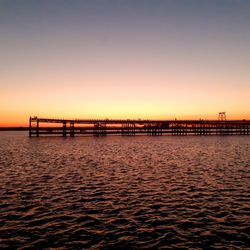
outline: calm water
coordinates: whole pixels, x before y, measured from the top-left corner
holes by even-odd
[[[74,138],[28,138],[26,132],[0,132],[0,248],[39,249],[47,248],[74,249],[125,249],[210,248],[249,248],[250,236],[250,136],[170,137],[149,137],[143,136],[131,137],[109,136],[105,138],[82,137]]]

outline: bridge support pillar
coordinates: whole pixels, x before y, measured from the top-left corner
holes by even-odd
[[[133,135],[131,136],[135,135],[135,124],[133,123],[127,122],[129,123],[123,123],[122,126],[122,135],[130,136]]]
[[[29,137],[31,137],[31,133],[32,125],[31,116],[29,119]]]
[[[39,120],[37,118],[36,129],[36,136],[39,137]]]
[[[75,133],[74,128],[74,121],[71,121],[70,124],[70,136],[73,137],[74,137]]]
[[[66,137],[67,133],[66,128],[67,130],[67,125],[66,121],[63,121],[63,126],[62,133],[63,137]]]
[[[94,124],[93,133],[94,136],[106,136],[107,132],[106,123],[105,123],[98,122]]]

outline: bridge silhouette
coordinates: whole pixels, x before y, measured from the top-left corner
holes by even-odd
[[[41,118],[35,116],[29,118],[29,137],[35,136],[38,137],[42,135],[59,135],[65,137],[69,136],[73,137],[76,135],[84,135],[105,136],[109,134],[115,134],[127,136],[133,136],[139,134],[143,134],[152,136],[171,135],[249,135],[250,129],[250,120],[227,120],[223,119],[213,120],[166,120],[126,119],[63,119]]]

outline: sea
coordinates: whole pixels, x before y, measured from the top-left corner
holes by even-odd
[[[250,136],[128,136],[78,137],[73,138],[49,137],[29,138],[26,131],[20,132],[0,132],[0,249],[250,249]]]

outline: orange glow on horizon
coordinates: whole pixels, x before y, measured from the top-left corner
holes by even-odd
[[[0,114],[0,126],[27,126],[29,116],[75,119],[74,118],[126,119],[217,119],[219,111],[227,111],[227,119],[237,119],[241,120],[250,118],[250,112],[246,112],[246,107],[249,107],[249,95],[250,89],[247,85],[244,88],[238,89],[233,86],[224,87],[224,85],[212,86],[207,79],[207,83],[202,86],[197,82],[204,80],[202,77],[198,79],[186,79],[180,76],[176,77],[173,75],[167,78],[163,75],[158,78],[158,82],[154,84],[153,77],[135,82],[133,78],[139,77],[134,71],[134,75],[124,80],[114,78],[98,79],[95,75],[91,78],[75,77],[73,84],[67,84],[73,81],[67,78],[67,74],[59,75],[54,78],[54,84],[37,84],[31,79],[24,85],[16,86],[14,92],[12,86],[3,88],[0,94],[0,101],[1,105]],[[228,93],[221,95],[226,87]],[[51,82],[52,80],[47,76],[46,81]],[[135,84],[127,84],[127,81]]]

